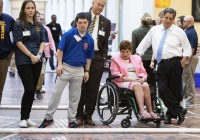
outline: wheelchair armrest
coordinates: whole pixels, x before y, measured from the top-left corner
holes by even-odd
[[[110,81],[114,79],[121,77],[119,76],[110,76],[106,79],[109,81]]]

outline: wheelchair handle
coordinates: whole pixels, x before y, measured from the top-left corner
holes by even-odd
[[[112,80],[120,77],[121,76],[119,76],[110,76],[106,79],[110,81]]]

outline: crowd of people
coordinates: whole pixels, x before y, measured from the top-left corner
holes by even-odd
[[[51,16],[52,23],[45,25],[45,16],[37,11],[34,0],[24,0],[22,4],[19,16],[16,21],[10,16],[2,12],[3,4],[3,0],[0,0],[0,24],[1,28],[0,49],[0,103],[1,105],[2,94],[9,66],[16,65],[17,70],[23,84],[24,90],[21,102],[21,121],[18,127],[25,128],[30,126],[37,127],[38,125],[30,119],[30,114],[33,102],[35,98],[42,99],[42,86],[45,82],[44,77],[46,65],[48,59],[52,70],[56,70],[57,75],[48,106],[43,122],[39,126],[39,128],[45,128],[49,126],[54,122],[53,117],[59,105],[62,93],[67,84],[69,84],[69,91],[68,128],[76,128],[84,124],[91,125],[95,125],[92,116],[94,112],[100,83],[104,69],[104,63],[107,58],[108,48],[108,41],[111,34],[111,21],[101,14],[106,4],[106,0],[93,0],[91,8],[88,12],[82,12],[77,14],[71,29],[63,34],[60,24],[57,23],[56,15]],[[158,118],[157,114],[153,112],[151,101],[151,89],[156,89],[158,94],[167,108],[165,124],[171,124],[171,118],[177,119],[177,125],[183,124],[187,111],[186,107],[180,104],[184,100],[186,100],[186,106],[195,106],[195,101],[194,74],[198,61],[198,56],[196,55],[198,42],[198,37],[194,27],[194,19],[192,15],[181,16],[176,19],[176,11],[170,7],[160,12],[154,24],[151,14],[145,13],[141,19],[141,26],[132,32],[132,41],[122,40],[119,46],[120,54],[112,57],[110,70],[112,74],[120,77],[113,81],[120,87],[132,90],[135,94],[138,105],[141,118]],[[10,76],[15,76],[15,68],[10,69]],[[57,66],[54,65],[54,55],[57,55]],[[154,68],[157,71],[156,76],[153,72]],[[14,36],[9,36],[11,31]],[[10,60],[14,60],[10,65]],[[147,111],[145,110],[145,104]]]

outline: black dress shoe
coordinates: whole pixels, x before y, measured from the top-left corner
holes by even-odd
[[[68,128],[78,128],[78,124],[75,122],[69,122],[68,124]]]
[[[177,122],[178,125],[182,124],[185,119],[185,116],[187,112],[187,109],[183,108],[179,114],[178,113],[178,118],[179,118]]]
[[[48,120],[45,118],[42,123],[38,128],[45,128],[51,125],[51,123],[52,125],[54,121],[52,120]]]

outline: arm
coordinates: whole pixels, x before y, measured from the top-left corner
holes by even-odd
[[[84,78],[84,82],[87,82],[89,78],[89,72],[91,63],[91,59],[87,59],[87,64],[85,66],[85,71]]]
[[[58,62],[57,71],[58,76],[62,76],[60,75],[63,74],[63,67],[62,63],[63,51],[59,49],[57,51],[57,58]]]
[[[132,54],[135,54],[136,53],[137,41],[137,37],[135,33],[135,31],[133,31],[132,34]]]
[[[16,43],[16,44],[19,49],[25,54],[29,57],[30,57],[33,64],[35,64],[39,62],[40,58],[40,57],[33,55],[24,45],[21,41],[19,42]]]
[[[48,26],[46,29],[48,34],[49,44],[49,46],[54,53],[55,55],[56,53],[55,42],[54,41],[50,30]]]
[[[143,39],[139,45],[136,50],[136,53],[140,55],[140,56],[144,55],[144,53],[152,44],[152,38],[153,30],[152,32],[153,28],[154,27],[152,27]]]
[[[106,59],[108,51],[108,40],[110,35],[111,27],[111,23],[109,19],[106,24],[107,24],[106,28],[104,29],[106,29],[105,33],[105,37],[103,38],[105,38],[103,42],[103,47],[102,45],[103,49],[102,52],[103,50],[102,54],[103,52],[103,58]]]

